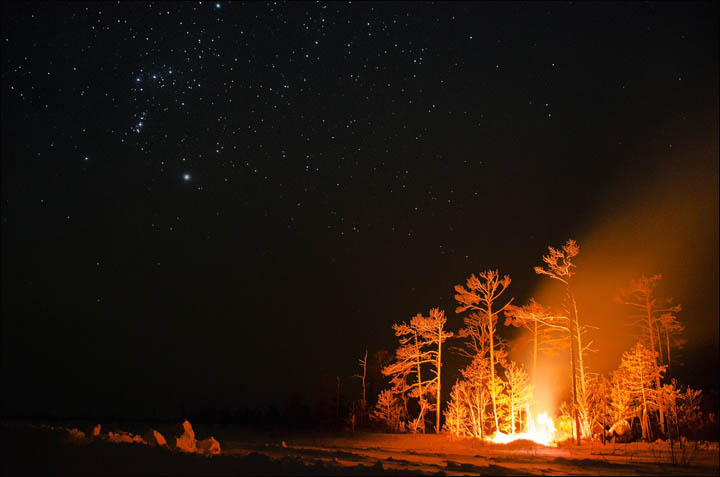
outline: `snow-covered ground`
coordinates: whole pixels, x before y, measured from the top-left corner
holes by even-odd
[[[670,449],[668,444],[654,443],[607,444],[585,443],[579,447],[569,444],[556,447],[547,447],[527,441],[518,441],[507,444],[484,443],[473,439],[455,439],[444,435],[357,434],[343,437],[307,436],[289,437],[285,441],[260,443],[252,440],[228,442],[224,451],[229,455],[248,455],[255,452],[277,459],[290,457],[309,463],[321,460],[326,466],[356,466],[360,464],[386,470],[408,470],[414,473],[457,475],[517,475],[522,474],[549,475],[718,475],[718,443],[698,445],[688,465],[670,466]]]
[[[51,428],[10,423],[0,423],[3,475],[143,475],[154,474],[177,475],[263,475],[304,474],[327,475],[407,475],[414,474],[481,475],[718,475],[718,443],[689,443],[686,449],[695,449],[687,465],[670,465],[670,447],[663,443],[602,444],[592,443],[546,447],[527,441],[518,441],[507,444],[490,444],[471,439],[455,439],[448,436],[363,433],[336,435],[277,433],[256,433],[226,428],[195,428],[198,439],[213,435],[221,442],[222,454],[215,456],[191,454],[134,443],[113,443],[103,439],[78,439],[61,427]],[[135,428],[103,426],[105,431],[129,430],[138,434],[147,425],[137,424]],[[90,436],[92,427],[75,426]]]

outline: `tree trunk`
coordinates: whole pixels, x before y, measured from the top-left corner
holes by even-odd
[[[482,440],[484,433],[484,407],[482,403],[482,390],[481,388],[479,397],[480,413],[480,437]]]
[[[665,331],[666,335],[667,353],[667,358],[668,368],[667,375],[670,376],[671,372],[671,360],[670,351],[669,338],[669,334],[667,326],[664,326]]]
[[[515,421],[514,400],[514,396],[511,394],[510,398],[511,400],[511,434],[515,434]],[[514,392],[511,389],[511,393]]]
[[[468,388],[463,386],[463,392],[466,404],[469,410],[471,423],[472,423],[472,427],[471,431],[474,437],[477,437],[477,419],[475,416],[475,410],[473,406],[471,396],[468,392]]]
[[[404,413],[403,417],[406,421],[408,418],[408,412],[407,401],[407,397],[406,393],[403,392],[401,395],[403,400],[403,407]]]
[[[577,383],[576,368],[577,368],[575,352],[576,344],[573,332],[574,320],[569,316],[569,335],[571,351],[571,365],[572,389],[573,393],[572,410],[572,417],[575,423],[575,432],[576,442],[579,447],[580,443],[580,429],[579,418],[577,412],[578,403],[577,394]]]
[[[586,406],[587,398],[586,381],[584,371],[583,349],[580,329],[579,318],[576,301],[568,283],[568,294],[572,303],[577,350],[577,363],[579,374],[580,385],[579,389],[580,393],[580,398],[583,404],[582,408],[583,412],[583,420],[582,433],[584,437],[589,437],[590,432]],[[580,422],[579,416],[577,421]],[[578,399],[578,405],[580,402]]]
[[[416,348],[417,365],[418,387],[419,395],[420,411],[420,415],[418,421],[422,427],[422,431],[424,434],[425,430],[424,407],[422,404],[423,396],[422,381],[421,377],[420,356],[419,348],[417,340],[417,334],[414,335]]]
[[[573,307],[574,323],[577,342],[578,364],[580,376],[580,388],[582,392],[583,398],[586,394],[586,385],[584,371],[583,349],[580,330],[579,319],[576,302],[573,294],[569,291]]]
[[[660,329],[660,325],[656,322],[654,329],[656,333],[657,345],[657,347],[659,354],[660,363],[663,364],[664,360],[661,335]]]
[[[493,412],[496,432],[499,432],[499,425],[496,404],[496,393],[494,359],[494,331],[492,321],[493,316],[490,303],[488,303],[489,336],[490,342],[489,348],[490,352],[491,389],[491,396],[493,407]]]
[[[537,385],[536,380],[536,368],[537,362],[538,340],[538,324],[537,320],[534,320],[534,339],[532,373],[533,395],[536,385]]]
[[[437,371],[437,383],[436,406],[436,434],[440,434],[441,395],[441,367],[442,363],[441,359],[442,337],[442,325],[440,325],[438,331],[438,342]]]
[[[650,340],[651,350],[653,354],[657,353],[655,346],[655,342],[654,337],[655,329],[653,316],[652,312],[652,308],[653,304],[649,300],[649,295],[646,295],[646,303],[647,319],[648,333]],[[661,406],[658,410],[659,412],[660,428],[665,432],[665,425],[664,412]],[[659,390],[660,388],[660,379],[658,374],[655,381],[656,389]],[[657,365],[657,357],[655,357],[655,362]],[[660,346],[660,343],[657,344]]]
[[[640,377],[640,385],[642,398],[643,408],[642,414],[641,423],[643,438],[644,439],[649,442],[651,439],[651,432],[649,424],[649,419],[647,409],[647,405],[644,387],[644,380],[641,372]]]
[[[366,401],[366,373],[367,355],[368,353],[366,349],[365,356],[363,362],[363,367],[362,388],[362,398],[364,404]]]
[[[535,429],[534,420],[531,414],[530,407],[529,403],[526,403],[525,407],[526,419],[525,428],[527,433],[534,432]]]

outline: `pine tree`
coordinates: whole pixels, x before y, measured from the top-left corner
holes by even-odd
[[[533,387],[537,387],[536,375],[538,356],[539,352],[554,354],[566,345],[566,340],[563,336],[564,332],[569,332],[566,318],[551,312],[549,308],[542,305],[531,298],[530,303],[521,307],[510,304],[505,311],[505,326],[523,327],[529,331],[533,346],[531,375]]]
[[[602,430],[602,438],[604,444],[605,438],[605,428],[613,423],[613,417],[611,401],[612,397],[612,383],[604,376],[599,376],[591,380],[588,386],[588,409],[590,413],[591,423],[597,423]]]
[[[616,299],[621,303],[632,307],[633,312],[630,316],[630,324],[638,329],[640,333],[640,338],[647,348],[658,357],[662,356],[661,328],[665,331],[667,342],[667,358],[669,363],[670,355],[670,336],[681,331],[682,327],[673,313],[681,312],[681,305],[672,304],[672,299],[659,300],[655,296],[655,289],[662,278],[662,274],[656,274],[650,277],[643,275],[638,279],[631,281],[628,287],[621,289]],[[664,410],[660,406],[659,413],[661,427],[664,429]],[[660,390],[660,377],[658,376],[654,384],[654,389]],[[663,362],[662,358],[656,359],[658,364]]]
[[[387,428],[389,430],[398,430],[401,419],[401,409],[395,394],[390,389],[384,390],[379,394],[376,406],[370,417],[372,420],[383,423]]]
[[[632,419],[637,413],[633,404],[632,397],[629,389],[624,386],[628,380],[626,370],[621,368],[612,373],[610,402],[611,406],[611,419],[613,424],[625,420]]]
[[[520,416],[523,410],[527,408],[532,399],[533,387],[529,382],[529,378],[522,366],[518,366],[515,362],[511,362],[505,371],[506,380],[505,381],[507,401],[509,408],[509,414],[511,423],[510,430],[512,435],[517,431],[516,422],[520,420]]]
[[[659,407],[654,385],[662,376],[666,366],[657,366],[657,353],[646,348],[642,343],[638,342],[630,351],[624,353],[620,367],[621,372],[620,376],[622,384],[629,394],[631,399],[637,404],[642,431],[642,438],[646,440],[652,440],[652,430],[650,426],[650,409]]]
[[[572,409],[575,423],[577,443],[579,446],[581,431],[586,437],[589,433],[587,418],[583,427],[580,423],[580,415],[583,410],[586,399],[586,384],[583,352],[587,351],[587,346],[583,346],[583,328],[580,324],[578,309],[572,286],[572,278],[575,274],[573,260],[579,253],[579,246],[574,240],[569,239],[561,250],[548,246],[549,254],[542,257],[547,267],[534,267],[535,273],[547,276],[564,284],[565,292],[564,308],[569,320],[569,330],[570,334],[573,396]]]
[[[480,438],[484,438],[485,428],[486,410],[491,402],[490,391],[489,387],[490,383],[490,363],[488,354],[481,353],[476,355],[471,363],[460,372],[465,380],[460,382],[465,384],[460,388],[463,394],[465,404],[467,411],[469,423],[470,435]]]
[[[459,285],[455,286],[456,293],[455,298],[460,304],[456,309],[456,313],[462,313],[468,310],[474,311],[464,318],[465,327],[460,330],[460,336],[469,338],[467,346],[477,354],[483,352],[483,343],[488,341],[490,380],[489,386],[493,409],[496,433],[500,431],[497,403],[499,386],[495,367],[500,358],[504,358],[504,351],[499,352],[500,356],[496,357],[496,347],[501,347],[502,343],[495,335],[498,314],[502,312],[511,303],[512,299],[501,307],[495,307],[495,303],[507,288],[512,280],[506,275],[501,279],[498,271],[487,270],[476,277],[473,273],[466,283],[466,287]]]
[[[392,380],[394,392],[417,398],[420,406],[420,413],[412,428],[419,429],[424,432],[425,427],[424,422],[425,413],[435,407],[436,413],[436,432],[440,433],[440,403],[442,356],[442,343],[452,336],[452,333],[444,331],[446,320],[444,312],[436,308],[431,310],[428,317],[419,314],[412,318],[410,324],[403,323],[392,325],[396,335],[400,338],[400,345],[396,354],[396,361],[392,363],[383,369],[383,374],[393,376]],[[423,379],[423,367],[429,368],[429,372],[432,377]],[[427,400],[427,395],[433,395],[435,402],[434,406]]]
[[[445,417],[445,422],[444,427],[445,431],[458,437],[467,433],[468,417],[468,409],[465,400],[465,391],[466,383],[463,381],[457,380],[451,391],[450,396],[450,401],[448,401],[446,409],[444,413]]]

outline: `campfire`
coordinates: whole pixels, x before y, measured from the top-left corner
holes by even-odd
[[[554,441],[556,430],[553,419],[544,412],[539,414],[534,418],[531,417],[528,421],[526,432],[507,434],[498,431],[490,440],[495,443],[499,443],[504,444],[518,440],[529,440],[547,446],[555,446]]]

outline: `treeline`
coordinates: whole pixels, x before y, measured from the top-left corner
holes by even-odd
[[[538,387],[537,376],[548,355],[553,354],[567,357],[567,368],[571,378],[570,389],[557,389],[558,395],[568,394],[571,398],[560,406],[557,423],[560,432],[577,440],[614,436],[624,440],[638,437],[645,440],[690,438],[711,428],[717,431],[717,416],[701,410],[702,392],[679,384],[672,376],[673,359],[684,344],[684,327],[678,316],[683,308],[671,299],[655,296],[660,275],[642,276],[619,289],[615,300],[627,308],[627,323],[638,339],[636,344],[624,353],[617,370],[606,376],[592,371],[587,365],[587,354],[592,351],[592,328],[583,322],[580,304],[576,300],[574,282],[577,271],[575,260],[581,250],[575,240],[568,240],[561,249],[548,247],[548,253],[542,256],[543,265],[534,267],[535,272],[551,280],[562,290],[563,300],[558,303],[542,304],[532,299],[527,304],[517,305],[509,295],[510,277],[493,270],[470,275],[465,284],[455,286],[456,313],[462,316],[463,326],[455,332],[448,331],[445,311],[436,308],[392,327],[399,342],[393,360],[381,368],[389,383],[376,397],[371,407],[366,394],[367,352],[359,361],[361,373],[355,376],[362,380],[362,397],[352,405],[349,421],[353,426],[367,424],[395,432],[447,432],[455,435],[482,438],[499,433],[511,434],[531,430],[535,423],[532,418],[539,410],[534,409],[534,390]],[[506,341],[497,332],[501,326],[522,328],[532,342],[532,358],[528,368],[509,359]],[[450,351],[465,358],[467,363],[451,390],[449,401],[443,404],[440,399],[443,358]],[[448,339],[458,344],[447,349]]]

